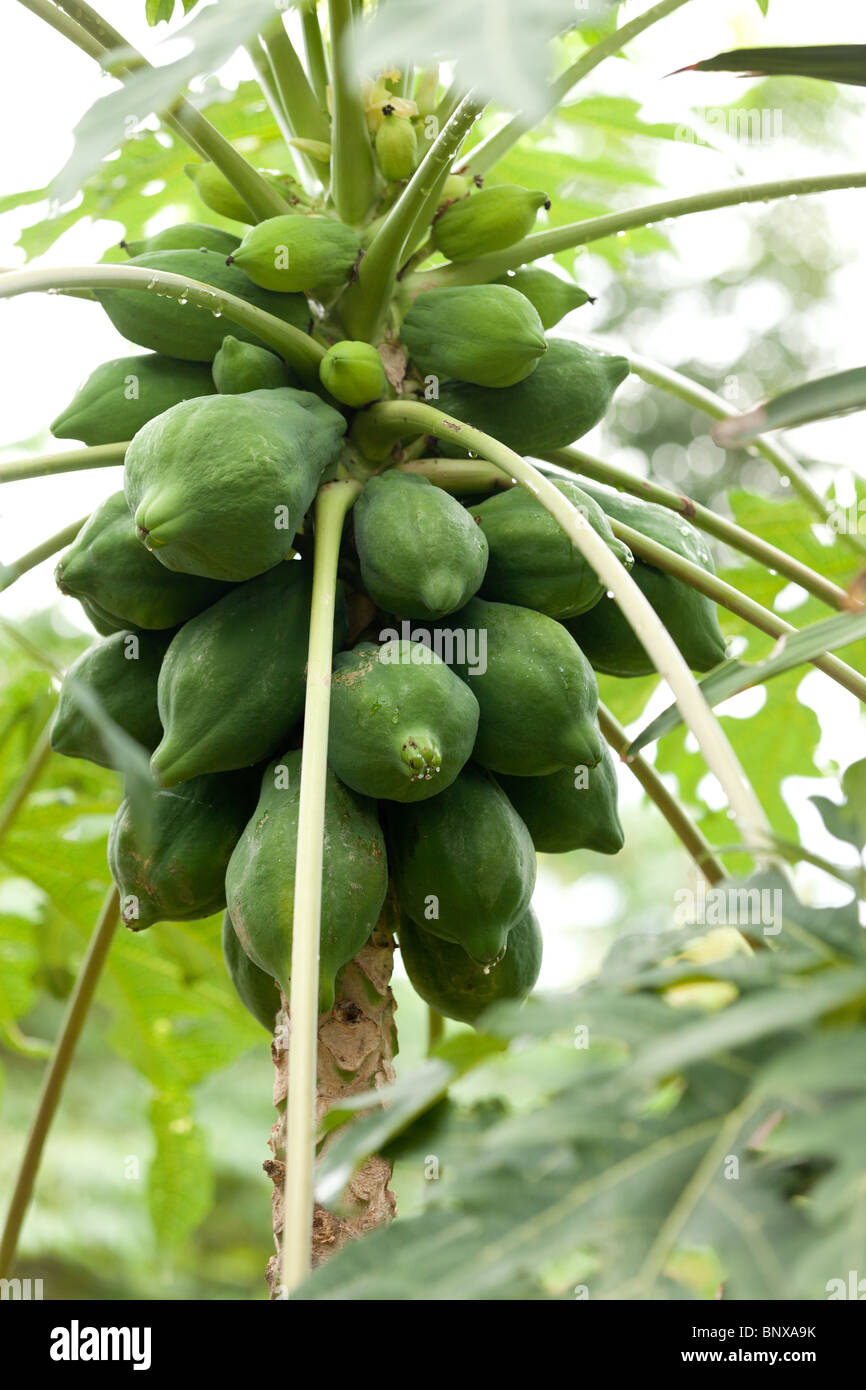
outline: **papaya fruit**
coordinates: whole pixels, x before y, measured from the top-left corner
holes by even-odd
[[[579,647],[559,622],[527,608],[473,598],[460,612],[449,617],[448,627],[433,628],[433,646],[467,681],[480,706],[480,719],[473,759],[493,772],[532,777],[577,765],[594,766],[602,759],[603,747],[596,721],[598,694],[594,672]]]
[[[467,260],[510,246],[533,230],[540,207],[550,208],[550,201],[545,193],[513,185],[504,184],[487,187],[451,204],[433,222],[433,238],[436,248],[451,261]]]
[[[535,884],[536,860],[529,832],[499,786],[484,770],[467,763],[451,786],[427,800],[404,806],[388,806],[384,812],[389,861],[399,907],[417,926],[461,947],[474,962],[487,966],[502,955],[510,930],[527,910]]]
[[[144,426],[132,440],[125,458],[124,489],[140,538],[167,569],[233,582],[251,579],[287,557],[295,534],[326,470],[337,461],[346,424],[344,417],[313,393],[284,388],[229,396],[217,395],[180,403]]]
[[[287,997],[290,989],[293,911],[300,786],[301,750],[291,752],[270,765],[263,776],[258,804],[232,855],[225,878],[228,911],[244,952],[259,968],[278,981]],[[326,871],[323,878],[319,974],[319,1013],[325,1013],[333,1006],[336,974],[362,949],[374,928],[386,896],[388,877],[385,846],[374,802],[357,796],[329,770],[326,782],[324,844]]]
[[[401,338],[413,361],[423,374],[449,378],[453,377],[487,388],[512,387],[534,372],[547,347],[540,318],[531,303],[517,291],[502,285],[475,285],[462,287],[431,289],[417,296],[403,321]]]
[[[170,407],[184,400],[213,393],[216,389],[206,364],[165,357],[155,353],[116,358],[97,367],[79,388],[69,405],[55,418],[49,429],[56,438],[76,439],[89,447],[129,440],[143,425]]]
[[[460,946],[444,940],[405,919],[399,928],[399,945],[406,972],[416,992],[427,1004],[445,1017],[473,1025],[486,1008],[499,1001],[520,1001],[529,995],[538,978],[542,957],[542,938],[538,920],[530,906],[509,931],[504,956],[493,966],[482,966],[473,961]]]
[[[566,314],[590,301],[591,297],[580,287],[549,271],[533,266],[520,268],[497,279],[493,283],[508,286],[520,292],[533,304],[546,331],[555,326]]]
[[[107,288],[93,291],[118,333],[133,343],[178,359],[211,363],[227,333],[264,348],[259,339],[224,315],[150,291]],[[304,296],[279,295],[258,286],[220,254],[204,250],[155,250],[130,259],[126,265],[172,273],[213,286],[268,312],[303,332],[308,330],[311,315]]]
[[[725,659],[726,644],[718,622],[716,605],[689,585],[636,558],[631,575],[671,635],[691,670],[707,671]],[[655,667],[614,600],[605,597],[589,612],[565,623],[595,670],[625,678],[651,674]],[[609,516],[638,530],[710,572],[715,572],[712,556],[700,533],[684,519],[668,509],[621,493],[581,482],[581,486],[598,502]]]
[[[457,610],[478,590],[487,566],[487,543],[483,531],[453,497],[421,476],[389,471],[369,479],[353,510],[354,533],[364,587],[375,603],[385,611],[408,617],[435,619]]]
[[[251,228],[229,260],[261,288],[269,291],[292,292],[336,289],[348,281],[361,249],[357,232],[330,216],[290,214],[267,219]]]
[[[159,743],[162,733],[157,701],[159,671],[170,639],[169,634],[120,631],[93,643],[69,667],[64,678],[49,734],[52,751],[66,756],[85,759],[108,769],[114,766],[112,755],[89,711],[78,701],[77,692],[82,687],[97,699],[104,713],[150,753]]]
[[[152,772],[160,785],[172,786],[205,773],[228,771],[261,762],[282,745],[303,712],[312,582],[311,567],[302,561],[288,561],[237,587],[174,634],[160,673],[158,700],[164,735],[152,758]],[[345,634],[344,612],[337,610],[337,638]]]
[[[298,385],[298,380],[285,363],[275,353],[240,340],[231,335],[226,335],[213,361],[212,368],[212,380],[219,394],[239,394],[257,390],[276,389]]]
[[[183,249],[206,250],[228,255],[240,244],[240,239],[234,232],[218,227],[200,223],[182,223],[164,229],[152,235],[129,242],[124,241],[119,244],[132,257],[154,251]]]
[[[210,163],[189,163],[184,166],[184,173],[191,179],[202,202],[212,211],[236,221],[251,223],[257,221],[244,200],[218,168]],[[259,170],[261,176],[288,201],[292,203],[303,201],[300,185],[290,175],[280,174]]]
[[[566,768],[543,777],[510,777],[499,774],[497,780],[528,828],[536,850],[545,853],[563,853],[585,848],[602,854],[616,854],[623,847],[624,838],[617,807],[618,787],[615,765],[608,749],[594,768]]]
[[[187,921],[207,917],[226,907],[225,876],[229,860],[253,809],[255,785],[248,775],[200,777],[170,790],[156,789],[144,805],[124,799],[115,816],[108,838],[108,863],[120,896],[122,921],[133,930],[141,930],[159,921]]]
[[[417,162],[418,146],[416,131],[409,117],[397,115],[389,103],[382,108],[383,120],[375,135],[374,146],[379,169],[386,180],[407,180],[411,175]]]
[[[131,627],[146,629],[164,629],[176,627],[215,602],[228,591],[229,586],[222,582],[169,570],[141,545],[123,491],[110,495],[89,518],[71,546],[61,557],[55,570],[55,580],[61,591],[80,599],[90,617],[93,611],[116,630]]]
[[[273,1034],[276,1014],[280,1006],[280,999],[275,980],[253,963],[245,954],[232,924],[229,912],[224,912],[221,937],[223,954],[228,973],[240,1000],[251,1014],[269,1034]]]
[[[321,360],[319,368],[320,380],[327,391],[340,403],[357,408],[371,403],[383,395],[388,387],[383,361],[375,347],[363,341],[343,340],[332,345]]]
[[[478,725],[478,705],[472,692],[434,652],[421,643],[391,640],[380,646],[365,642],[335,657],[331,688],[329,760],[338,777],[355,791],[370,797],[410,803],[433,796],[452,784],[472,752]]]
[[[615,391],[629,373],[629,363],[624,357],[599,353],[567,339],[550,338],[547,351],[532,374],[506,393],[457,380],[440,384],[438,408],[494,437],[521,455],[541,455],[574,442],[597,424],[606,412]],[[440,442],[440,453],[458,457],[466,452],[457,442]]]
[[[558,619],[585,612],[601,599],[605,590],[593,569],[540,502],[519,485],[489,498],[470,512],[488,541],[489,561],[479,595],[485,599],[529,608]],[[567,497],[625,566],[630,568],[634,561],[629,549],[615,538],[605,513],[591,497],[568,479],[553,479],[555,487]]]
[[[107,613],[97,605],[83,598],[79,598],[79,603],[85,616],[99,635],[108,636],[118,632],[132,629],[132,625]]]

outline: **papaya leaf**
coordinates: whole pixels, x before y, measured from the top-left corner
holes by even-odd
[[[151,1120],[157,1146],[148,1176],[148,1204],[157,1240],[162,1247],[179,1247],[202,1221],[214,1205],[215,1181],[202,1130],[193,1119],[191,1098],[187,1093],[174,1091],[155,1096],[151,1106]]]
[[[676,71],[732,72],[744,74],[791,75],[855,85],[866,85],[866,45],[830,45],[744,48],[719,54]]]
[[[862,855],[866,846],[866,758],[848,766],[842,777],[842,787],[844,802],[840,805],[823,796],[814,796],[810,799],[820,813],[827,831],[836,838],[850,844]]]
[[[715,442],[725,448],[740,447],[765,431],[792,427],[866,408],[866,366],[828,376],[787,391],[749,412],[717,422],[712,431]]]

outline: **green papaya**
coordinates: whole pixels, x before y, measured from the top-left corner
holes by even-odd
[[[120,895],[122,921],[133,930],[139,931],[159,921],[185,921],[208,917],[226,906],[225,875],[229,860],[249,818],[254,800],[254,786],[248,775],[200,777],[171,790],[155,789],[144,806],[125,798],[116,813],[108,838],[108,864]]]
[[[691,670],[707,671],[726,658],[726,644],[718,622],[716,605],[689,585],[636,558],[631,575],[671,635]],[[614,600],[604,597],[591,611],[565,623],[595,670],[621,677],[635,677],[654,673],[655,667]],[[602,507],[607,514],[661,543],[711,573],[716,573],[712,556],[700,533],[680,516],[664,507],[582,481],[581,485]]]
[[[353,510],[354,531],[364,588],[379,608],[402,616],[435,619],[457,610],[478,590],[487,566],[487,543],[483,531],[453,497],[421,476],[389,471],[369,479]]]
[[[133,625],[119,618],[115,618],[97,605],[84,598],[79,598],[78,601],[85,616],[99,635],[104,636],[109,636],[115,633],[132,629]]]
[[[629,373],[629,363],[624,357],[603,354],[566,339],[550,338],[547,351],[532,374],[506,393],[460,381],[443,382],[440,388],[437,408],[487,433],[522,455],[541,455],[570,444],[593,428],[603,418],[615,391]],[[451,441],[439,443],[441,454],[459,457],[467,451]]]
[[[423,374],[449,378],[453,377],[487,388],[512,387],[534,372],[547,347],[540,318],[531,303],[517,291],[502,285],[476,285],[463,287],[431,289],[417,296],[403,321],[401,338],[415,364]]]
[[[534,266],[521,268],[497,279],[493,283],[508,286],[520,292],[533,304],[546,331],[552,328],[568,313],[592,300],[585,290],[551,272]]]
[[[375,401],[386,392],[387,380],[382,359],[375,347],[363,341],[343,340],[332,345],[321,360],[319,368],[320,380],[327,391],[342,404],[358,408]]]
[[[164,229],[152,235],[129,242],[123,241],[119,244],[132,257],[154,251],[183,249],[206,250],[228,255],[240,244],[240,238],[229,230],[201,223],[183,223]]]
[[[273,1034],[276,1014],[280,1006],[280,999],[275,980],[253,963],[245,954],[232,924],[229,912],[224,912],[222,926],[222,943],[223,955],[230,978],[241,1001],[250,1013],[269,1034]]]
[[[497,780],[528,828],[537,852],[562,853],[585,848],[602,854],[616,854],[623,847],[624,838],[617,807],[618,787],[616,769],[609,751],[605,750],[602,760],[593,768],[566,768],[543,777],[510,777],[499,774]]]
[[[286,558],[304,514],[312,503],[325,471],[337,461],[346,424],[342,416],[313,393],[286,388],[229,396],[217,395],[180,403],[143,427],[133,439],[125,456],[124,491],[141,539],[167,569],[235,582],[251,579]]]
[[[396,114],[387,103],[382,109],[383,119],[376,133],[374,142],[376,157],[381,173],[386,180],[404,180],[410,177],[416,165],[418,153],[417,135],[411,120],[407,117]]]
[[[509,931],[504,957],[492,966],[482,966],[473,961],[460,946],[444,940],[405,919],[399,929],[400,952],[408,977],[416,992],[427,1004],[445,1017],[473,1025],[486,1008],[499,1001],[520,1001],[529,995],[538,978],[542,957],[542,935],[536,916],[531,906]]]
[[[470,512],[483,531],[489,546],[489,562],[479,594],[485,599],[526,607],[559,619],[585,612],[601,599],[606,590],[591,567],[543,505],[524,488],[519,486],[493,496]],[[554,484],[574,505],[622,563],[631,568],[633,560],[630,550],[614,537],[610,524],[600,506],[573,482],[555,478]]]
[[[130,440],[143,425],[170,407],[184,400],[213,393],[215,389],[207,364],[165,357],[155,353],[116,358],[97,367],[79,388],[69,405],[55,418],[50,427],[54,437],[79,440],[88,447]]]
[[[158,680],[161,664],[170,640],[169,635],[120,631],[93,643],[69,667],[64,678],[49,734],[52,751],[66,756],[86,759],[103,767],[114,767],[114,760],[91,711],[81,704],[76,693],[82,688],[96,699],[106,715],[149,752],[159,743],[162,733],[157,701]]]
[[[212,379],[219,394],[241,394],[256,390],[275,389],[298,385],[297,379],[285,363],[273,352],[227,335],[224,339],[213,361],[212,368]]]
[[[152,757],[152,772],[160,785],[171,786],[203,774],[231,770],[261,762],[282,745],[303,712],[312,582],[311,567],[304,562],[287,561],[235,588],[207,610],[189,621],[174,636],[163,663],[158,689],[159,711],[165,735]],[[343,611],[338,609],[337,638],[345,634]]]
[[[467,260],[507,247],[532,232],[540,207],[550,208],[550,201],[544,192],[527,190],[521,186],[502,184],[488,187],[450,204],[433,222],[433,238],[436,248],[451,261]]]
[[[226,877],[227,906],[243,950],[253,963],[278,981],[287,997],[290,990],[292,935],[299,805],[301,753],[299,749],[271,764],[263,776],[258,804],[232,855]],[[365,946],[385,901],[388,879],[385,846],[374,802],[358,796],[327,771],[324,838],[326,870],[323,877],[319,971],[319,1013],[325,1013],[333,1006],[336,974]]]
[[[419,927],[461,947],[473,961],[485,966],[502,956],[510,930],[527,910],[535,884],[536,860],[529,832],[499,786],[486,772],[469,762],[450,786],[433,798],[405,806],[389,806],[385,812],[386,838],[394,885],[400,907]]]
[[[110,495],[89,518],[71,546],[61,557],[55,571],[55,580],[61,591],[76,597],[105,621],[113,622],[116,631],[130,626],[145,629],[173,628],[205,609],[226,593],[229,585],[194,575],[173,572],[160,564],[140,542],[123,491]]]
[[[297,214],[289,214],[266,219],[250,229],[228,262],[237,266],[257,285],[265,290],[287,292],[336,289],[348,281],[361,249],[359,237],[353,229],[331,217]]]
[[[450,786],[470,756],[478,728],[478,705],[472,692],[434,652],[419,642],[392,640],[380,646],[365,642],[335,658],[331,689],[329,760],[338,777],[355,791],[370,797],[409,803],[425,799]]]
[[[257,337],[222,314],[156,292],[101,287],[93,291],[117,331],[131,342],[178,359],[211,363],[226,335],[230,333],[242,340],[264,346]],[[205,250],[180,249],[149,252],[130,259],[127,266],[171,273],[210,285],[266,311],[303,332],[308,330],[311,315],[304,296],[279,295],[259,287],[234,265],[227,265],[223,255]]]
[[[493,772],[532,777],[577,765],[596,766],[604,750],[596,721],[598,692],[593,670],[577,644],[559,622],[527,608],[474,598],[444,626],[433,631],[434,650],[445,656],[469,685],[480,706],[479,728],[473,756],[476,761]]]
[[[191,179],[202,202],[212,211],[234,220],[252,224],[256,219],[244,200],[218,168],[211,163],[191,164],[184,165],[184,173]],[[288,175],[259,170],[263,178],[290,203],[302,202],[302,193],[297,181]]]

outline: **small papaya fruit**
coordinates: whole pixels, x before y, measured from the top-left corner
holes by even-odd
[[[459,609],[479,588],[487,565],[487,543],[482,530],[452,496],[420,476],[391,471],[370,477],[353,510],[354,531],[364,588],[379,608],[402,616],[435,619]]]
[[[521,455],[542,455],[571,443],[589,431],[604,417],[615,391],[629,373],[629,363],[624,357],[599,353],[567,339],[550,338],[547,351],[532,374],[506,393],[460,381],[448,381],[441,384],[437,408],[493,436]],[[440,443],[440,453],[458,457],[466,452],[457,442]]]
[[[531,303],[517,291],[502,285],[476,285],[429,290],[417,296],[403,321],[401,338],[413,361],[423,374],[449,378],[453,377],[488,388],[502,388],[515,385],[534,372],[547,347],[540,318]]]
[[[519,485],[489,498],[470,512],[488,539],[489,561],[479,594],[485,599],[530,608],[558,619],[585,612],[601,599],[606,590],[589,564],[543,505]],[[553,479],[555,487],[567,497],[625,566],[631,568],[634,560],[629,549],[614,537],[607,517],[597,502],[568,479]]]
[[[468,197],[452,203],[433,222],[433,238],[436,248],[451,261],[464,261],[510,246],[533,230],[540,207],[550,208],[550,201],[545,193],[515,185],[502,184],[486,187]]]
[[[224,912],[222,924],[222,943],[223,955],[230,978],[241,1001],[250,1013],[269,1034],[273,1034],[276,1014],[280,1006],[280,999],[275,980],[253,963],[245,954],[232,924],[229,912]]]
[[[532,266],[520,268],[492,282],[508,286],[523,294],[533,305],[538,313],[545,331],[555,326],[566,314],[592,300],[588,293],[570,281],[541,268]]]
[[[170,790],[156,789],[144,806],[125,798],[115,816],[108,838],[108,863],[120,896],[122,921],[134,931],[141,930],[159,921],[185,921],[208,917],[226,906],[225,876],[230,857],[248,820],[254,801],[254,785],[248,775],[200,777]]]
[[[726,644],[718,622],[716,605],[688,584],[636,558],[631,575],[664,624],[692,670],[707,671],[725,659]],[[614,600],[604,597],[591,611],[565,623],[595,670],[621,677],[635,677],[654,673],[655,667]],[[713,558],[700,533],[684,519],[668,509],[612,490],[581,482],[581,486],[600,504],[607,514],[639,531],[714,574]]]
[[[253,223],[256,219],[244,200],[218,168],[210,163],[189,163],[184,166],[184,173],[191,179],[201,200],[211,211],[240,222]],[[261,176],[288,201],[292,203],[303,201],[300,185],[290,175],[280,174],[259,170]]]
[[[386,392],[387,382],[383,361],[375,347],[363,341],[343,340],[332,345],[321,360],[319,368],[320,379],[324,387],[337,400],[343,404],[356,408],[369,404],[379,398]]]
[[[348,281],[361,249],[357,233],[334,218],[316,215],[289,214],[267,219],[251,228],[229,260],[263,290],[286,292],[336,289]]]
[[[529,832],[499,786],[486,772],[469,762],[449,788],[426,800],[405,806],[386,808],[385,821],[388,852],[399,906],[419,927],[459,946],[478,964],[486,966],[501,956],[511,929],[527,910],[535,884],[536,860]]]
[[[275,390],[259,390],[235,396],[216,395],[181,403],[145,425],[132,440],[125,457],[124,489],[139,535],[145,544],[168,569],[233,582],[248,580],[287,557],[295,534],[327,468],[336,462],[346,427],[344,417],[313,393],[284,388]]]
[[[83,598],[79,598],[78,601],[85,616],[99,635],[108,636],[121,631],[132,630],[133,625],[109,614],[97,605]]]
[[[240,243],[240,238],[234,233],[226,229],[201,223],[182,223],[164,229],[152,235],[129,242],[124,241],[119,244],[132,257],[154,251],[183,249],[206,250],[229,255]]]
[[[54,437],[79,440],[88,447],[130,440],[145,423],[180,401],[213,393],[215,389],[207,364],[165,357],[157,353],[116,358],[97,367],[79,388],[69,405],[55,418],[50,427]]]
[[[146,290],[104,288],[93,292],[118,332],[131,342],[178,359],[210,363],[228,332],[244,341],[264,346],[252,333],[207,309]],[[272,314],[303,332],[308,330],[311,317],[305,297],[275,294],[258,286],[220,254],[204,250],[155,250],[130,259],[127,265],[172,273],[214,286]]]
[[[410,118],[395,113],[393,106],[387,104],[382,108],[383,120],[375,135],[374,146],[379,169],[386,180],[404,180],[410,177],[415,167],[418,151],[417,134]]]
[[[112,755],[90,710],[81,704],[76,694],[82,687],[96,698],[105,714],[149,752],[159,743],[162,733],[157,702],[157,690],[160,667],[170,639],[169,635],[120,631],[91,644],[69,667],[64,678],[49,734],[52,751],[66,756],[86,759],[103,767],[114,767]]]
[[[457,174],[450,174],[443,185],[440,205],[442,209],[457,200],[464,198],[473,188],[473,179],[469,176]]]
[[[434,649],[454,660],[455,669],[468,683],[480,706],[479,730],[472,758],[490,771],[528,777],[541,776],[567,766],[594,766],[602,759],[603,747],[596,721],[598,694],[595,676],[581,649],[557,621],[527,608],[473,598],[447,625],[434,628]]]
[[[263,776],[258,804],[232,855],[226,877],[227,907],[243,950],[254,964],[278,981],[287,997],[290,989],[293,912],[300,787],[301,750],[291,752],[270,765]],[[388,877],[385,846],[374,802],[357,796],[328,770],[326,783],[324,842],[327,868],[323,878],[319,972],[319,1013],[325,1013],[333,1006],[336,974],[362,949],[374,928],[386,896]]]
[[[285,363],[272,351],[239,340],[231,335],[226,335],[213,361],[212,376],[216,389],[221,394],[240,394],[256,390],[276,389],[298,385],[297,379]]]
[[[499,1001],[520,1001],[530,994],[539,974],[542,957],[542,938],[538,920],[530,906],[509,931],[504,956],[492,966],[480,966],[460,946],[444,940],[405,918],[399,928],[399,941],[401,956],[409,978],[416,992],[427,1004],[445,1017],[473,1025],[486,1008]]]
[[[624,838],[617,807],[618,787],[616,769],[609,751],[605,750],[604,756],[594,768],[565,768],[543,777],[510,777],[499,774],[497,780],[528,828],[537,852],[562,853],[585,848],[602,854],[616,854],[623,847]]]
[[[434,652],[420,642],[392,640],[380,646],[365,642],[335,657],[331,688],[329,759],[334,771],[346,785],[365,796],[412,803],[433,796],[451,785],[470,756],[478,727],[478,705],[472,692]]]
[[[159,629],[173,628],[200,612],[228,591],[225,583],[167,570],[140,544],[124,493],[118,492],[108,497],[89,518],[71,546],[61,557],[55,570],[55,581],[62,592],[74,596],[120,630],[124,628]]]

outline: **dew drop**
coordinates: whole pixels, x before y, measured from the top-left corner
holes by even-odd
[[[786,488],[790,486],[791,481],[788,476],[782,476],[780,479],[780,485]]]
[[[222,315],[222,309],[215,309],[212,311],[214,318],[220,318]]]

